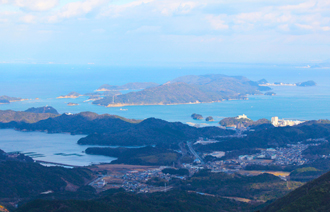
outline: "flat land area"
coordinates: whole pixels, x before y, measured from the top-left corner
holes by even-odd
[[[160,168],[157,166],[146,166],[134,165],[116,164],[102,164],[100,165],[95,165],[88,167],[87,168],[93,171],[97,171],[97,172],[106,170],[108,173],[115,174],[121,174],[126,173],[131,171],[135,171],[140,172],[152,169]]]

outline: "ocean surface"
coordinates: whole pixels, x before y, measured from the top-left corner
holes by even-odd
[[[192,66],[142,67],[111,67],[91,65],[60,65],[50,64],[46,65],[8,64],[0,64],[0,95],[25,98],[30,100],[0,105],[0,111],[9,109],[19,111],[25,110],[31,107],[52,106],[61,113],[78,113],[84,111],[90,111],[100,114],[108,113],[122,116],[127,118],[142,119],[153,117],[173,122],[178,121],[185,123],[194,123],[202,126],[215,125],[223,118],[245,114],[253,120],[264,118],[270,119],[274,116],[281,118],[309,120],[322,119],[330,119],[330,69],[305,68],[295,65],[247,64],[219,64],[215,66],[199,65]],[[109,108],[93,105],[89,102],[84,102],[88,97],[82,97],[75,99],[56,99],[56,97],[73,91],[83,94],[92,92],[103,84],[120,85],[130,82],[155,82],[161,84],[180,76],[189,75],[202,75],[205,74],[223,74],[231,76],[244,76],[252,80],[265,79],[269,82],[295,83],[313,80],[318,84],[313,87],[272,87],[277,96],[249,96],[249,100],[234,100],[208,104],[167,105],[143,106],[128,106],[120,108]],[[75,144],[82,137],[63,134],[49,134],[37,132],[19,132],[12,130],[0,130],[0,149],[7,151],[33,152],[30,154],[40,154],[38,159],[42,160],[74,165],[87,165],[91,163],[110,162],[113,158],[98,156],[89,156],[82,153],[88,147]],[[213,116],[215,120],[212,124],[201,120],[194,120],[190,117],[193,112],[205,116]],[[78,103],[78,106],[67,106],[68,102]]]
[[[24,132],[16,131],[12,129],[0,129],[0,148],[6,152],[20,152],[25,154],[31,157],[35,160],[50,162],[54,162],[68,165],[81,166],[87,166],[93,163],[109,163],[116,158],[94,155],[88,155],[84,153],[85,149],[92,146],[86,145],[78,145],[77,141],[81,138],[86,136],[80,135],[60,134],[49,134],[41,132]]]
[[[29,99],[31,100],[0,105],[0,110],[10,109],[15,110],[25,110],[31,107],[35,107],[49,105],[54,107],[61,113],[67,112],[74,113],[85,111],[91,111],[99,114],[108,113],[136,119],[143,119],[151,117],[159,118],[169,121],[180,121],[184,123],[190,122],[204,124],[210,124],[203,121],[195,121],[189,116],[193,113],[201,114],[205,117],[212,115],[215,119],[214,125],[223,118],[245,114],[253,120],[264,118],[270,119],[273,115],[282,118],[287,118],[308,120],[319,119],[330,119],[330,112],[329,108],[330,102],[330,69],[324,69],[300,68],[296,65],[236,64],[225,64],[214,66],[197,65],[193,67],[181,67],[177,66],[161,67],[112,67],[89,65],[80,66],[47,64],[49,65],[0,64],[0,95],[5,95]],[[314,80],[318,85],[314,87],[272,87],[277,96],[249,96],[249,100],[237,100],[208,104],[178,105],[162,106],[158,105],[152,106],[127,106],[121,108],[126,110],[120,110],[120,108],[108,108],[91,104],[91,102],[84,102],[88,97],[82,97],[75,99],[56,99],[56,97],[74,91],[82,94],[94,91],[103,84],[120,85],[130,82],[154,82],[162,84],[177,77],[192,74],[196,75],[207,74],[223,74],[231,76],[244,76],[252,80],[259,80],[264,78],[270,82],[278,82],[293,83]],[[67,106],[68,102],[78,103],[78,106]]]

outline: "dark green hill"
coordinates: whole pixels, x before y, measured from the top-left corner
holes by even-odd
[[[197,128],[186,125],[179,122],[168,122],[158,119],[153,118],[149,118],[136,125],[132,125],[128,128],[124,129],[122,128],[115,131],[112,129],[102,134],[91,134],[84,138],[82,138],[77,142],[80,144],[113,145],[136,146],[146,145],[165,144],[177,144],[182,141],[186,141],[192,139],[196,139],[200,137],[211,137],[221,135],[226,135],[233,134],[234,132],[221,129],[217,127],[211,127]]]
[[[57,192],[63,191],[67,189],[68,182],[69,183],[79,187],[84,185],[86,182],[86,180],[91,180],[91,174],[89,170],[85,169],[77,168],[71,169],[67,169],[59,167],[45,167],[37,163],[31,162],[5,161],[0,163],[0,199],[5,198],[13,198],[17,199],[24,198],[31,198],[38,195],[42,192],[50,190]]]
[[[330,211],[330,172],[329,172],[297,189],[285,196],[279,199],[263,209],[262,212],[298,212],[296,211],[303,212],[325,212]]]
[[[116,164],[121,164],[144,165],[171,165],[178,160],[180,154],[174,151],[156,147],[146,146],[148,147],[136,148],[105,148],[93,147],[87,148],[85,152],[89,154],[103,155],[113,157],[117,157],[118,159],[111,162],[111,163]]]
[[[34,123],[39,121],[42,120],[55,117],[59,115],[55,114],[49,113],[36,113],[26,112],[7,110],[0,110],[0,123],[19,122]],[[10,128],[12,127],[10,126],[9,126]],[[1,123],[0,125],[1,127]]]
[[[42,107],[36,107],[38,108],[33,107],[26,110],[23,112],[38,113],[46,113],[59,114],[57,110],[54,108],[50,106],[46,106]]]
[[[254,207],[246,203],[242,203],[227,199],[208,196],[192,193],[180,191],[171,191],[164,193],[140,194],[125,193],[120,192],[101,198],[87,201],[71,200],[64,201],[38,200],[33,201],[17,209],[16,212],[96,212],[127,212],[131,211],[144,212],[149,212],[153,211],[162,212],[182,212],[186,211],[195,212],[234,212],[249,211]]]
[[[82,112],[82,113],[71,115],[64,114],[51,118],[34,123],[14,122],[9,123],[5,124],[0,122],[0,128],[15,128],[19,130],[36,131],[45,131],[51,133],[69,132],[73,134],[81,134],[102,133],[111,130],[118,131],[127,129],[127,128],[131,127],[132,123],[136,123],[140,122],[136,120],[126,119],[122,117],[108,114],[100,115],[90,112]],[[36,113],[28,113],[30,114],[34,114]],[[42,114],[36,114],[38,115],[44,115]]]
[[[195,76],[191,75],[178,78],[159,86],[147,88],[141,91],[119,95],[114,98],[110,97],[106,97],[100,100],[94,101],[93,104],[105,106],[141,105],[151,105],[174,104],[216,102],[231,99],[239,99],[246,98],[246,94],[262,94],[258,91],[261,90],[267,89],[267,87],[258,86],[258,83],[252,81],[244,77],[231,77],[223,75],[209,75]]]

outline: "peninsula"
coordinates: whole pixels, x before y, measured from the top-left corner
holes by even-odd
[[[4,95],[2,96],[0,96],[0,104],[9,104],[10,102],[23,101],[28,99],[23,99],[19,97],[11,97]]]
[[[62,95],[56,98],[59,98],[57,99],[66,98],[77,98],[81,96],[82,96],[82,95],[76,92],[70,92],[70,93],[66,95]]]
[[[279,82],[269,83],[266,81],[259,81],[259,86],[296,86],[305,87],[316,86],[316,83],[314,81],[310,80],[305,82],[291,83],[287,83]]]
[[[257,82],[252,81],[244,77],[238,76],[233,77],[224,75],[202,75],[198,76],[194,75],[190,75],[177,78],[164,84],[146,88],[140,91],[113,96],[109,96],[93,102],[93,104],[110,107],[118,107],[134,105],[164,105],[187,104],[207,103],[220,102],[225,100],[238,99],[247,99],[247,95],[263,94],[259,91],[267,91],[271,88],[259,86]]]

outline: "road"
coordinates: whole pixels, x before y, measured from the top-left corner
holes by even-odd
[[[204,162],[200,156],[196,153],[192,146],[192,142],[187,141],[187,145],[190,151],[195,157],[195,158],[200,160],[202,165],[203,163],[204,165]]]

